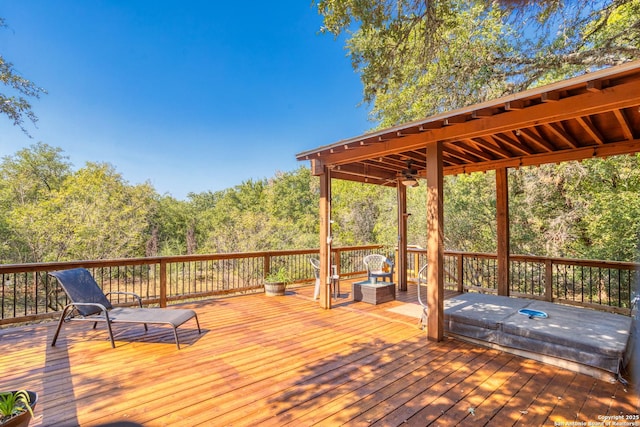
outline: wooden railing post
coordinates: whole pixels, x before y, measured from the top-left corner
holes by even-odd
[[[546,259],[545,262],[545,299],[548,301],[553,301],[553,263],[551,259]]]
[[[395,262],[394,276],[391,280],[396,284],[398,290],[402,290],[400,286],[400,279],[401,275],[400,270],[402,267],[402,263],[399,262],[400,256],[398,249],[399,248],[395,248],[394,251],[394,264]]]
[[[457,256],[457,269],[458,273],[457,278],[457,291],[461,293],[464,292],[464,254],[460,253]]]
[[[167,262],[163,258],[160,262],[160,307],[167,307]]]
[[[271,269],[270,264],[271,257],[270,253],[266,252],[264,256],[263,261],[263,279],[267,277],[269,274]]]
[[[341,268],[341,251],[339,248],[335,248],[337,249],[332,248],[333,256],[333,263],[336,267],[336,274],[340,276]]]

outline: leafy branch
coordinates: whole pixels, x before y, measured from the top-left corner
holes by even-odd
[[[6,115],[12,120],[14,125],[19,127],[27,136],[31,137],[25,126],[25,119],[30,121],[35,125],[38,119],[32,110],[32,106],[28,99],[31,98],[39,99],[41,95],[47,93],[45,89],[39,87],[29,80],[21,76],[15,69],[12,63],[6,61],[4,57],[0,54],[0,82],[4,85],[5,89],[0,94],[0,113]],[[6,27],[5,20],[0,17],[0,28]]]

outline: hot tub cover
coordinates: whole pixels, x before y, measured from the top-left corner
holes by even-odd
[[[475,293],[465,293],[445,301],[445,328],[448,332],[508,347],[567,360],[618,374],[629,341],[632,319],[627,316],[541,301]],[[548,318],[531,318],[519,314],[517,310],[526,309],[543,311],[548,314]]]

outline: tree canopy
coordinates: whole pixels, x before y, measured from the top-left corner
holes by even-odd
[[[37,86],[36,84],[22,76],[17,72],[12,63],[7,61],[4,56],[0,54],[0,78],[3,88],[0,92],[0,113],[5,115],[11,120],[15,126],[19,126],[24,133],[30,135],[25,126],[25,119],[31,121],[34,125],[37,121],[37,117],[32,110],[32,106],[30,100],[39,98],[41,94],[46,94],[46,90]],[[5,19],[0,17],[0,29],[6,27]]]
[[[363,85],[363,101],[371,106],[371,119],[383,128],[466,106],[601,68],[640,58],[640,0],[470,0],[320,0],[316,6],[323,19],[322,31],[341,38]],[[631,171],[640,166],[640,157],[636,155],[513,170],[509,171],[510,190],[511,246],[512,253],[628,260],[637,257],[640,232],[640,194],[637,190],[637,173]],[[445,182],[445,242],[446,249],[495,252],[495,201],[493,173],[446,177]],[[408,226],[415,243],[423,245],[426,232],[423,192],[408,191],[412,214]],[[386,208],[379,204],[369,205],[357,205],[382,218]],[[384,232],[367,237],[390,239]]]
[[[640,0],[592,0],[502,1],[474,0],[319,0],[317,7],[324,20],[322,31],[346,38],[346,48],[355,70],[360,74],[364,90],[363,100],[372,105],[371,118],[385,127],[461,107],[571,76],[575,74],[640,58]]]
[[[305,166],[290,172],[279,172],[269,179],[246,181],[232,188],[214,192],[191,193],[187,200],[177,200],[168,195],[160,196],[149,183],[133,185],[124,180],[113,165],[91,162],[76,170],[60,149],[38,143],[0,160],[0,263],[17,263],[270,250],[317,248],[319,243],[319,181]],[[635,260],[640,234],[640,154],[521,169],[509,170],[510,189],[511,243],[512,253],[625,261]],[[394,249],[397,244],[397,202],[394,188],[337,180],[332,183],[332,232],[335,246],[380,244]],[[445,247],[449,250],[496,252],[494,173],[475,173],[470,175],[448,176],[445,181]],[[424,186],[407,189],[408,244],[425,247],[427,204]]]

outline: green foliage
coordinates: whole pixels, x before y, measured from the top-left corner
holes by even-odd
[[[29,99],[38,99],[42,94],[46,94],[45,90],[35,85],[34,83],[23,77],[17,72],[12,63],[9,62],[0,54],[0,82],[5,87],[0,94],[0,113],[5,115],[11,120],[15,126],[19,126],[24,133],[29,135],[24,122],[26,118],[34,124],[37,122],[37,116],[33,113],[31,104]],[[6,27],[4,18],[0,18],[0,28]]]
[[[37,144],[0,161],[0,263],[16,263],[225,252],[241,252],[286,249],[317,248],[319,244],[319,180],[304,167],[263,180],[244,182],[236,187],[217,192],[192,193],[186,201],[158,195],[149,184],[130,185],[111,165],[91,162],[74,172],[59,149]],[[510,241],[511,253],[627,261],[635,260],[640,249],[640,154],[509,170]],[[335,180],[332,184],[332,233],[334,246],[382,244],[392,253],[398,242],[397,192],[395,188]],[[445,248],[449,250],[496,252],[495,174],[491,172],[446,177],[444,184],[444,208]],[[423,181],[419,187],[407,188],[408,240],[409,245],[426,246],[427,215],[426,186]]]
[[[149,185],[129,186],[111,165],[88,163],[86,167],[73,173],[60,150],[43,144],[36,144],[11,156],[5,157],[0,165],[0,232],[5,243],[1,248],[2,262],[40,262],[85,259],[100,259],[130,256],[143,256],[151,214],[154,208],[155,193]]]
[[[499,9],[485,10],[484,6],[470,5],[465,2],[442,14],[443,23],[438,38],[438,57],[430,61],[425,61],[425,55],[431,56],[431,47],[425,44],[425,27],[411,22],[407,31],[404,50],[396,52],[398,41],[385,43],[381,53],[376,46],[376,39],[381,36],[376,32],[356,33],[349,42],[348,49],[356,58],[355,63],[361,69],[365,88],[365,102],[373,102],[371,116],[382,127],[389,126],[464,106],[472,101],[479,102],[496,97],[506,90],[505,81],[495,78],[494,52],[508,50],[499,35],[510,32],[501,22],[502,14]],[[401,64],[390,64],[378,56],[391,55],[395,61],[402,61]],[[413,49],[414,55],[402,55]],[[390,67],[393,74],[385,77]],[[484,25],[477,25],[481,18]]]
[[[546,165],[536,168],[524,168],[510,172],[511,247],[513,252],[527,254],[543,254],[552,256],[629,261],[634,260],[639,252],[638,239],[640,232],[640,162],[638,155],[632,155],[564,163],[560,165]]]
[[[495,175],[492,171],[487,173],[477,173],[447,177],[444,189],[444,212],[445,242],[447,249],[480,252],[496,252],[496,212]]]
[[[319,194],[317,178],[312,178],[308,169],[302,167],[292,172],[278,173],[272,179],[256,181],[249,180],[233,188],[214,193],[191,194],[190,199],[198,206],[195,207],[199,248],[200,252],[228,252],[269,250],[311,247],[317,246],[319,225],[318,214],[318,200]]]
[[[33,411],[30,402],[29,394],[24,390],[20,390],[15,392],[6,392],[0,393],[0,422],[3,422],[14,416],[27,411],[33,416]]]
[[[607,0],[595,2],[587,0],[529,2],[440,0],[426,2],[411,0],[321,0],[316,6],[324,21],[323,31],[337,36],[346,34],[346,46],[354,68],[360,74],[364,89],[364,101],[372,104],[372,118],[384,127],[465,106],[504,94],[521,90],[596,68],[612,65],[640,57],[640,0]]]
[[[291,277],[289,271],[285,267],[281,267],[273,270],[265,277],[264,281],[268,283],[281,283],[288,284],[292,282]]]
[[[389,243],[387,230],[392,230],[388,226],[398,223],[395,214],[397,207],[394,188],[342,181],[332,181],[332,231],[335,245],[344,246],[366,244],[382,242],[395,244],[398,238],[392,238]]]
[[[198,243],[196,233],[197,221],[194,204],[184,201],[180,201],[168,196],[163,196],[158,198],[151,216],[151,222],[149,226],[150,234],[146,244],[146,250],[145,252],[147,256],[192,254],[197,252]]]
[[[60,189],[34,213],[46,229],[52,251],[46,261],[85,259],[102,259],[123,257],[143,256],[151,210],[153,206],[153,189],[147,184],[132,186],[125,182],[112,166],[107,164],[88,163],[85,167],[66,179]]]
[[[41,262],[48,250],[46,223],[38,220],[40,210],[51,198],[70,174],[70,165],[62,154],[62,150],[38,143],[27,149],[20,150],[14,156],[5,156],[0,163],[0,241],[4,243],[0,247],[0,260],[10,260],[14,262]]]
[[[640,154],[629,156],[618,156],[605,159],[590,159],[581,163],[582,173],[570,175],[567,180],[566,190],[575,205],[580,208],[580,219],[574,239],[569,246],[571,252],[576,252],[588,258],[619,260],[633,260],[640,251]]]

